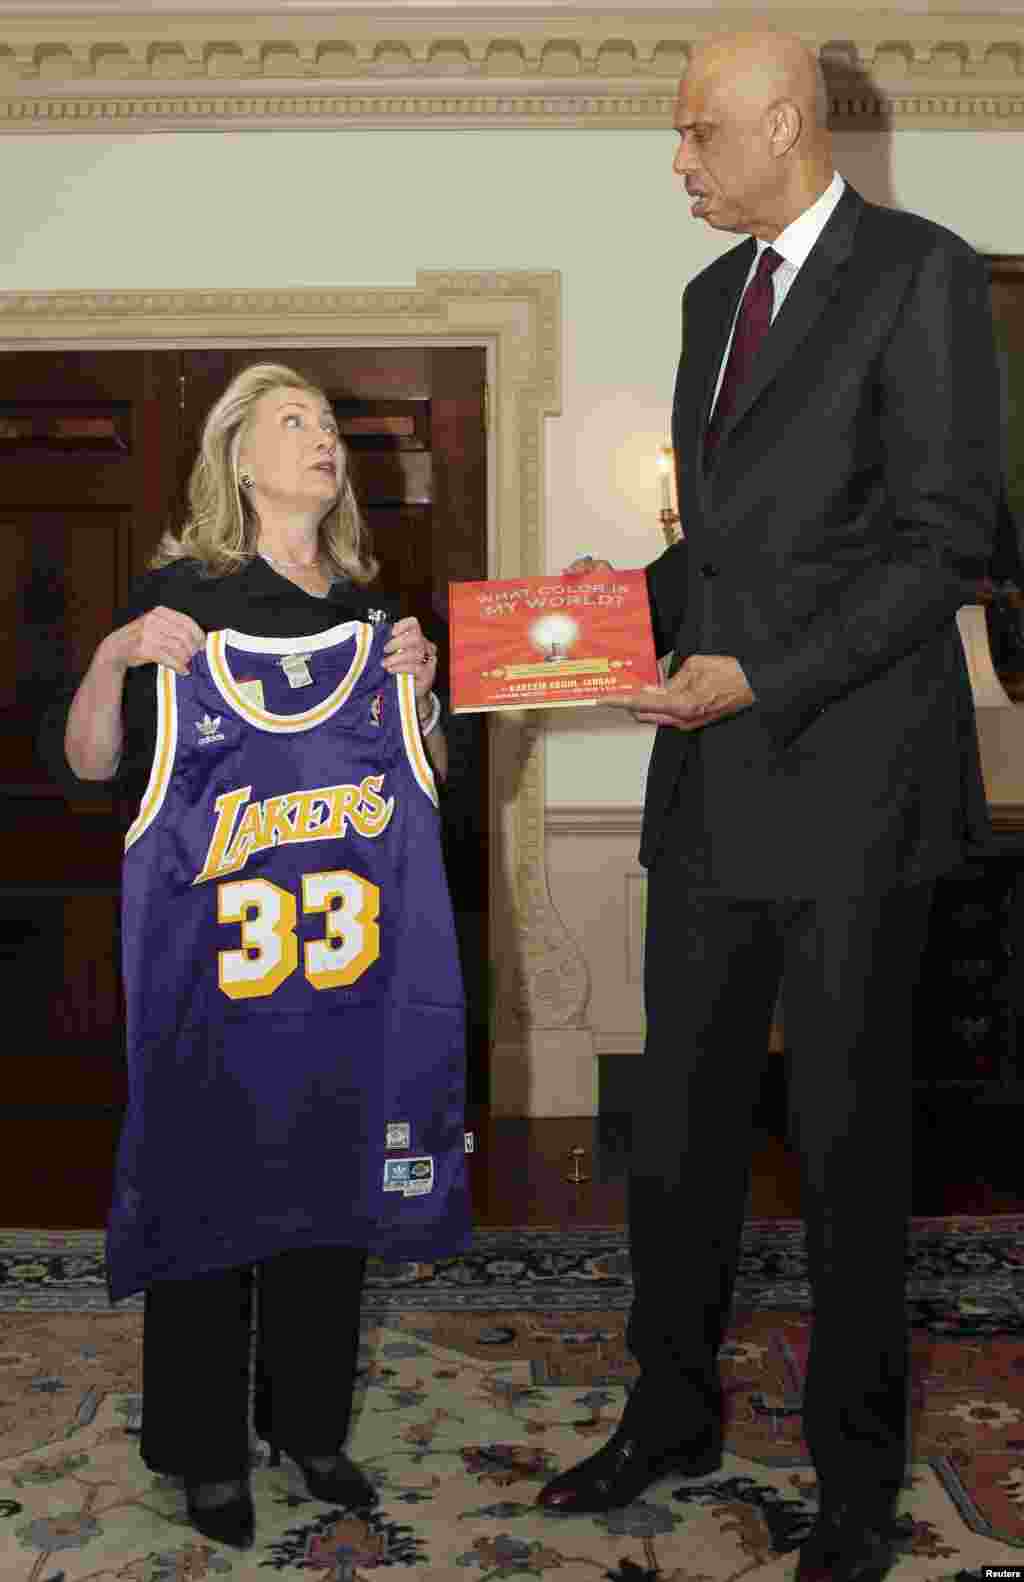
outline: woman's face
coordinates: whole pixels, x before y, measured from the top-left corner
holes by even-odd
[[[237,471],[246,473],[255,480],[249,495],[273,505],[308,508],[319,503],[326,510],[339,495],[342,458],[338,430],[331,410],[321,398],[303,390],[282,387],[266,392],[254,405],[242,434]]]

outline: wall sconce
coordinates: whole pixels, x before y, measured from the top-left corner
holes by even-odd
[[[675,488],[675,477],[674,454],[671,446],[665,445],[659,447],[656,462],[659,474],[660,500],[659,518],[666,543],[669,546],[682,540],[684,535],[681,525]]]

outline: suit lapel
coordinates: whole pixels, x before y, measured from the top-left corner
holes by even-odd
[[[863,207],[863,199],[848,185],[837,206],[801,268],[757,353],[750,375],[740,389],[734,412],[723,428],[715,453],[713,465],[722,454],[733,428],[745,417],[812,329],[828,303],[841,287],[843,272],[851,254],[856,226]],[[704,425],[701,427],[701,455],[703,451]]]

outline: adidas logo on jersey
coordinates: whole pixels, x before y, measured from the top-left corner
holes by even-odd
[[[220,732],[221,716],[211,718],[208,714],[204,714],[203,718],[196,722],[196,728],[199,735],[199,746],[225,740],[224,735]]]

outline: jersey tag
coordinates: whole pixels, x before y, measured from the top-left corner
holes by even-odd
[[[464,1150],[466,1154],[472,1154],[475,1150],[475,1134],[471,1131],[464,1132]]]
[[[295,689],[311,685],[313,680],[309,670],[308,663],[310,656],[301,654],[293,655],[289,654],[282,657],[280,663],[291,687]]]
[[[247,703],[261,710],[264,708],[264,695],[262,682],[259,678],[236,682],[235,689]]]
[[[383,1190],[387,1192],[401,1192],[404,1197],[424,1195],[433,1190],[435,1173],[433,1156],[401,1159],[385,1160]]]

